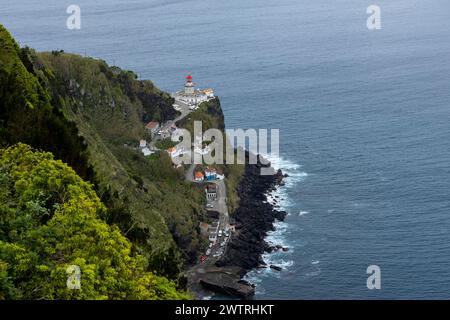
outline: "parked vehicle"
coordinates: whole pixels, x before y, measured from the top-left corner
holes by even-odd
[[[206,256],[209,256],[211,254],[211,250],[209,248],[206,252]]]

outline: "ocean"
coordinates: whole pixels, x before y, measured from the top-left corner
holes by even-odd
[[[374,2],[351,0],[329,1],[283,0],[275,1],[253,0],[242,1],[194,0],[157,1],[145,0],[76,0],[81,9],[81,30],[67,30],[66,25],[68,3],[58,1],[2,0],[0,20],[20,43],[41,50],[62,50],[101,58],[112,64],[135,71],[141,79],[152,79],[159,88],[172,92],[183,86],[185,74],[191,73],[199,87],[213,87],[221,100],[228,128],[255,128],[280,129],[280,156],[272,162],[289,175],[284,186],[277,191],[281,208],[290,214],[268,237],[268,241],[288,246],[290,250],[265,256],[266,261],[284,267],[281,272],[265,269],[251,271],[247,278],[257,284],[255,299],[450,299],[450,2],[442,0],[376,0],[381,10],[381,30],[368,30],[366,9]],[[368,290],[366,268],[375,264],[381,269],[381,289]]]

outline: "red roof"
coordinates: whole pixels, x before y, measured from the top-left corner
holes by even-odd
[[[158,127],[159,125],[159,123],[154,121],[150,121],[152,122],[147,123],[146,128],[150,129],[154,129]]]
[[[195,178],[203,178],[204,176],[205,175],[201,172],[195,172]]]
[[[190,75],[189,75],[185,78],[189,81],[192,81],[193,77]]]

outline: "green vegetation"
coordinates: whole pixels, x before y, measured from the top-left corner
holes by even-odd
[[[158,149],[162,150],[166,150],[170,148],[175,146],[178,143],[173,142],[170,138],[168,138],[156,142],[155,145]]]
[[[201,189],[193,187],[183,179],[183,173],[173,168],[171,161],[164,152],[146,159],[135,147],[141,139],[150,139],[149,134],[143,127],[148,120],[164,121],[176,117],[177,113],[172,107],[173,101],[168,94],[160,91],[148,80],[138,81],[132,72],[109,66],[103,61],[60,52],[56,55],[51,53],[32,53],[32,63],[36,73],[51,91],[52,104],[59,107],[65,117],[76,124],[80,135],[87,143],[86,155],[93,170],[93,181],[98,194],[109,210],[107,223],[118,225],[121,231],[134,243],[138,245],[142,254],[149,260],[149,269],[172,279],[184,281],[181,273],[184,265],[194,263],[200,250],[206,245],[200,234],[199,223],[204,215],[204,197]]]
[[[207,102],[203,102],[198,109],[192,112],[186,117],[175,124],[179,127],[181,127],[186,129],[193,134],[194,125],[194,121],[202,121],[202,130],[205,131],[211,128],[216,128],[222,131],[226,130],[225,129],[224,116],[218,99],[214,99]]]
[[[182,266],[196,261],[199,249],[205,247],[198,225],[204,214],[204,199],[202,191],[182,181],[182,173],[174,169],[166,154],[160,154],[147,158],[132,147],[137,145],[139,139],[147,137],[143,124],[149,120],[165,120],[176,116],[170,96],[154,87],[150,81],[138,81],[133,73],[108,66],[103,61],[67,54],[62,51],[38,54],[30,48],[20,49],[6,29],[0,25],[0,147],[10,146],[18,142],[24,142],[38,149],[52,152],[56,158],[68,163],[81,177],[93,183],[96,192],[106,206],[107,213],[101,218],[111,226],[116,225],[148,263],[146,269],[174,280],[181,289],[184,285]],[[6,266],[2,263],[0,267],[0,274],[4,274]]]
[[[227,178],[226,178],[225,182],[227,190],[227,203],[229,211],[232,215],[239,206],[239,201],[240,199],[237,190],[245,171],[245,165],[235,164],[224,165],[220,166],[224,172]]]
[[[224,145],[228,144],[229,142],[224,133],[225,129],[224,116],[221,108],[219,99],[215,99],[202,103],[197,110],[189,114],[188,116],[177,123],[177,127],[182,127],[188,130],[193,136],[194,126],[194,121],[202,121],[202,130],[205,131],[212,128],[216,128],[222,131],[225,140]],[[220,165],[213,165],[226,175],[226,179],[225,181],[227,189],[227,203],[229,212],[233,213],[239,206],[239,196],[237,193],[237,188],[244,173],[245,167],[244,165],[234,164],[224,164]]]
[[[115,226],[108,226],[103,220],[108,213],[90,184],[86,183],[69,167],[59,160],[54,160],[52,153],[34,152],[28,145],[20,144],[16,146],[0,150],[0,298],[5,299],[183,299],[190,298],[185,294],[177,292],[175,285],[164,278],[156,276],[146,270],[146,261],[134,248]],[[69,265],[78,265],[81,270],[80,290],[69,290],[66,283],[68,278],[67,269]]]
[[[175,169],[166,151],[146,157],[136,148],[140,139],[151,139],[144,127],[146,122],[173,119],[179,114],[171,107],[174,100],[147,80],[139,81],[133,72],[108,66],[104,61],[58,51],[38,53],[28,48],[20,48],[5,28],[0,25],[0,148],[6,148],[22,142],[32,147],[21,145],[1,151],[0,170],[0,298],[63,299],[185,298],[183,269],[197,260],[198,254],[207,246],[207,239],[200,234],[199,221],[205,221],[205,200],[203,187],[184,181],[184,168]],[[224,119],[219,99],[206,103],[178,124],[192,131],[193,120],[203,121],[203,130],[210,128],[224,129]],[[219,170],[226,174],[230,213],[238,206],[239,200],[236,189],[245,168],[237,165],[218,165]],[[82,290],[67,291],[65,287],[66,267],[70,264],[78,264],[82,270]],[[174,145],[169,141],[161,141],[160,146],[163,150]]]
[[[78,131],[75,124],[70,122],[56,109],[51,106],[49,94],[35,75],[30,56],[31,49],[26,48],[21,50],[6,29],[0,24],[0,147],[9,145],[19,142],[23,142],[38,148],[52,152],[57,157],[70,164],[84,179],[90,179],[92,174],[86,158],[84,141],[78,136]]]

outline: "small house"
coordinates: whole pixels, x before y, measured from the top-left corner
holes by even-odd
[[[147,141],[145,140],[140,140],[139,145],[139,146],[141,149],[147,147]]]
[[[175,156],[177,152],[176,148],[175,147],[171,147],[166,150],[167,152],[172,158],[175,157]]]
[[[166,150],[168,154],[169,154],[172,159],[179,156],[184,153],[184,149],[182,148],[171,147]]]
[[[202,92],[207,98],[208,99],[214,98],[214,92],[212,88],[209,88],[202,90]]]
[[[209,183],[206,188],[205,192],[208,199],[216,199],[217,197],[217,185],[213,183]]]
[[[194,181],[200,182],[204,180],[204,174],[202,172],[198,171],[197,170],[194,174]]]
[[[153,136],[155,134],[159,127],[159,123],[154,121],[150,121],[150,123],[149,121],[145,127],[151,134]]]
[[[207,180],[216,180],[217,176],[217,172],[216,169],[208,167],[205,171],[205,176]]]

